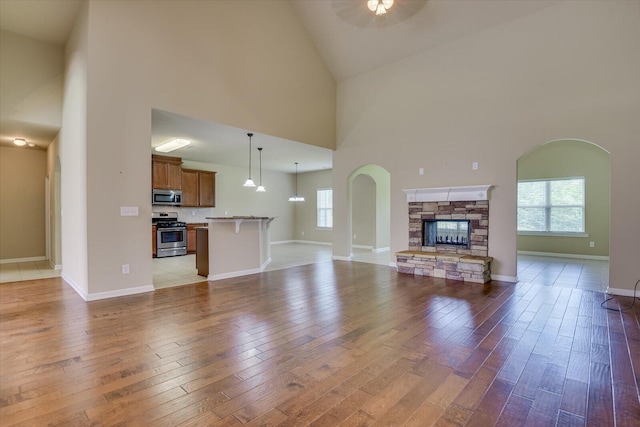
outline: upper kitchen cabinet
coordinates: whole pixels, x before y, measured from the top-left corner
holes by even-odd
[[[152,155],[152,185],[153,189],[161,189],[182,190],[182,172],[181,167],[182,159],[173,157]]]
[[[215,172],[184,169],[182,171],[182,179],[183,207],[215,207]]]

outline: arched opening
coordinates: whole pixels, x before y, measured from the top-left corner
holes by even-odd
[[[518,280],[525,282],[531,282],[551,286],[574,287],[602,291],[608,287],[609,265],[610,183],[610,155],[605,149],[587,141],[575,139],[557,139],[538,146],[521,156],[517,161],[518,210],[517,233],[518,265]]]
[[[371,164],[362,166],[353,171],[348,178],[348,199],[349,213],[348,217],[349,243],[349,252],[353,260],[388,265],[391,261],[389,257],[390,241],[390,173],[380,166]]]

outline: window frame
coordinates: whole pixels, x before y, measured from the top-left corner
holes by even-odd
[[[545,182],[545,200],[544,205],[519,205],[518,195],[516,198],[517,203],[516,210],[528,208],[544,209],[545,215],[545,230],[520,230],[518,218],[516,225],[518,235],[552,236],[569,237],[587,237],[590,235],[586,231],[586,180],[584,176],[576,176],[572,177],[545,178],[539,179],[523,179],[517,181],[517,196],[520,191],[520,183],[533,182]],[[569,205],[553,205],[551,201],[551,183],[559,181],[571,181],[580,179],[582,187],[582,205],[573,204]],[[578,208],[582,209],[582,218],[581,231],[551,231],[551,212],[553,208]]]
[[[332,188],[318,188],[316,191],[316,228],[319,230],[333,230],[333,204],[332,202],[333,192]],[[331,207],[321,207],[320,202],[321,192],[326,192],[329,191],[330,195]],[[320,224],[321,215],[321,211],[325,211],[331,216],[324,219],[330,218],[331,226],[323,225]]]

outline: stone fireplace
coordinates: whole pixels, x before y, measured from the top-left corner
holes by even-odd
[[[479,186],[421,189],[403,190],[407,195],[409,219],[409,250],[396,253],[399,272],[483,283],[490,280],[490,265],[492,258],[488,256],[489,210],[488,191],[491,186]]]

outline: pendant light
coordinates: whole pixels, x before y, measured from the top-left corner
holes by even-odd
[[[301,202],[305,201],[304,196],[298,193],[298,182],[297,178],[298,174],[298,162],[295,162],[296,167],[295,178],[295,194],[294,194],[289,197],[288,201],[293,202]]]
[[[252,152],[251,145],[251,139],[253,135],[253,133],[247,133],[247,134],[249,138],[249,175],[247,180],[244,184],[243,186],[246,187],[256,187],[255,183],[254,182],[251,178],[251,156]]]
[[[256,192],[264,192],[267,190],[263,187],[262,182],[262,169],[261,165],[262,147],[258,147],[260,163],[259,174],[259,185],[256,190]]]

